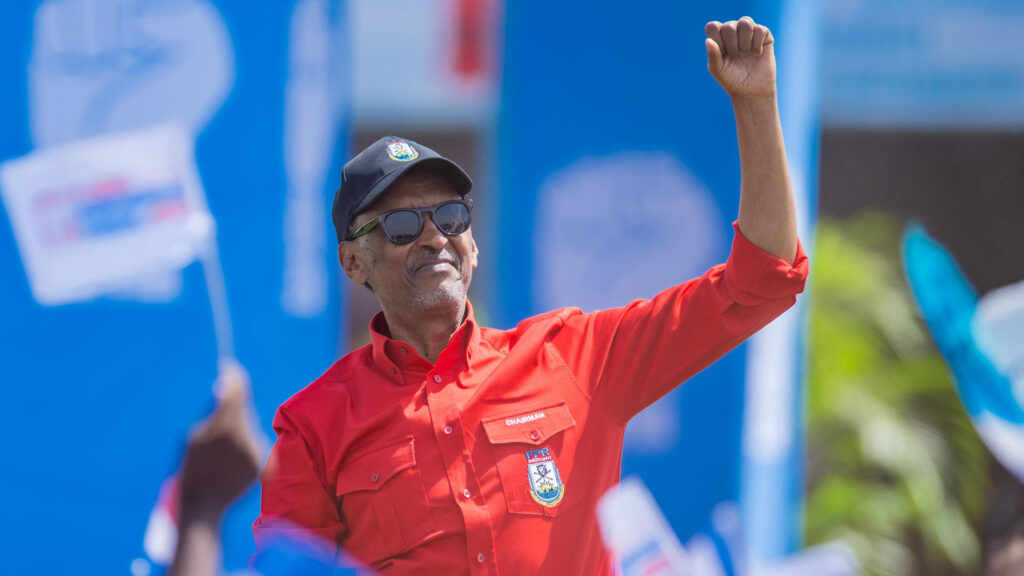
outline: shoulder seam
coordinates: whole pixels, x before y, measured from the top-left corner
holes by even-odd
[[[496,352],[506,357],[510,354],[506,351],[504,351],[497,347],[496,345],[481,334],[480,339],[483,343],[484,342]]]
[[[580,384],[576,375],[566,362],[555,346],[550,342],[545,342],[545,344],[551,352],[553,356],[566,371],[570,376],[575,388],[587,399],[588,403],[593,404],[593,400],[591,396]]]
[[[592,406],[596,404],[603,413],[614,421],[624,426],[628,424],[629,418],[624,419],[612,411],[610,407],[601,402],[595,403],[592,396],[582,387],[576,375],[566,362],[557,348],[549,341],[546,343],[549,344],[554,356],[571,375],[574,385],[588,401]],[[563,326],[567,325],[568,316],[560,317]],[[578,313],[585,315],[581,312]]]

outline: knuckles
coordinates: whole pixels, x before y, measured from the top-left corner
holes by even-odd
[[[761,47],[770,42],[770,32],[766,26],[757,24],[750,16],[745,16],[737,20],[731,20],[723,23],[718,21],[708,22],[705,26],[706,35],[716,43],[725,55],[733,53],[736,48],[731,49],[732,39],[745,39],[737,49],[741,52],[750,51],[759,52]],[[759,42],[747,43],[746,39],[756,38]]]

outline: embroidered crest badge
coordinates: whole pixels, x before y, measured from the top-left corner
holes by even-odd
[[[552,507],[558,504],[563,498],[565,489],[556,464],[547,447],[535,450],[527,451],[526,455],[528,463],[528,474],[532,498],[542,505],[548,507]]]
[[[410,161],[418,158],[418,153],[407,141],[400,139],[387,141],[386,146],[388,155],[392,160],[399,161]]]

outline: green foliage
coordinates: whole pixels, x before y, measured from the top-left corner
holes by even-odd
[[[979,525],[988,492],[988,454],[971,425],[903,279],[898,253],[900,228],[895,220],[880,214],[865,214],[845,222],[820,221],[811,278],[808,443],[808,493],[806,513],[806,540],[809,545],[841,538],[857,552],[864,574],[879,576],[977,574],[980,563]]]

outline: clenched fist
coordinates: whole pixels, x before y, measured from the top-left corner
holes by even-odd
[[[766,26],[756,24],[749,16],[740,19],[723,23],[716,21],[709,22],[705,28],[707,37],[705,41],[707,52],[709,71],[732,99],[774,97],[776,92],[776,69],[772,35]]]

